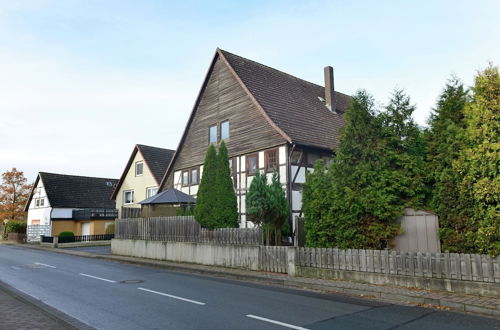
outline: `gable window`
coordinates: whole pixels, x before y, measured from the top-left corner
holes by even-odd
[[[256,172],[258,168],[258,153],[254,153],[256,154],[247,155],[246,158],[246,170],[248,175],[255,175]]]
[[[148,187],[146,193],[146,198],[149,198],[157,194],[158,190],[158,187]]]
[[[278,161],[278,150],[276,149],[272,149],[274,150],[269,150],[265,152],[265,166],[266,172],[271,172],[278,169],[279,162]]]
[[[38,199],[35,199],[35,207],[40,207],[40,199],[36,198]]]
[[[190,174],[190,184],[193,185],[197,185],[199,182],[199,169],[197,168],[193,168],[195,169],[191,169]]]
[[[225,121],[220,124],[221,130],[221,140],[228,139],[229,137],[229,121]]]
[[[135,167],[135,176],[139,176],[143,175],[143,163],[141,160],[140,162],[136,162]]]
[[[182,186],[189,186],[189,171],[183,171],[182,174]]]
[[[217,143],[217,125],[212,125],[214,126],[210,126],[209,131],[209,144],[213,143]]]
[[[129,204],[133,204],[134,202],[134,191],[132,190],[128,190],[130,191],[124,191],[124,195],[123,202],[125,205]]]
[[[40,198],[40,207],[44,207],[44,198]]]

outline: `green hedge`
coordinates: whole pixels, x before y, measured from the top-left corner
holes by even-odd
[[[111,223],[113,224],[109,224],[105,231],[105,234],[114,234],[115,230],[115,223]]]
[[[26,233],[27,223],[23,221],[14,221],[12,220],[8,222],[6,226],[6,233],[21,233],[25,234]]]
[[[60,235],[57,236],[62,237],[68,237],[75,236],[73,232],[69,231],[65,231],[58,234]]]

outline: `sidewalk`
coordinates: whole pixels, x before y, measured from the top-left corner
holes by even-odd
[[[418,305],[434,308],[483,314],[500,318],[500,298],[486,297],[457,294],[441,291],[431,291],[391,286],[386,286],[335,280],[326,280],[289,276],[285,274],[268,273],[228,268],[190,264],[122,256],[95,253],[86,251],[75,251],[63,249],[56,249],[24,245],[26,247],[90,258],[95,258],[163,268],[173,271],[186,272],[246,281],[256,282],[287,287],[348,295],[361,297],[394,303]]]
[[[0,282],[0,329],[12,330],[17,329],[22,330],[29,329],[52,330],[58,330],[77,329],[81,326],[74,326],[62,319],[58,312],[47,306],[42,307],[40,302],[36,303],[33,299],[16,292],[6,284]]]

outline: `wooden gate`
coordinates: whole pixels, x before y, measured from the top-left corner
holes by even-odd
[[[287,273],[287,247],[279,246],[260,246],[259,257],[260,270],[264,271],[280,273]]]

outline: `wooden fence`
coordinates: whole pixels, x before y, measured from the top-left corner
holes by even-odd
[[[288,260],[287,251],[288,247],[278,246],[261,246],[259,252],[259,269],[262,271],[274,272],[279,273],[288,273],[287,260]]]
[[[448,279],[475,281],[479,282],[500,283],[500,256],[493,258],[486,255],[470,254],[405,252],[381,250],[361,250],[353,249],[343,250],[335,248],[297,248],[296,265],[300,267],[310,267],[386,274]]]
[[[227,244],[254,244],[258,245],[262,244],[263,237],[261,229],[235,228],[225,228],[212,230],[208,230],[201,227],[192,216],[176,216],[172,217],[136,218],[132,219],[119,219],[115,221],[115,238],[121,239],[162,240],[164,241],[189,242]]]

